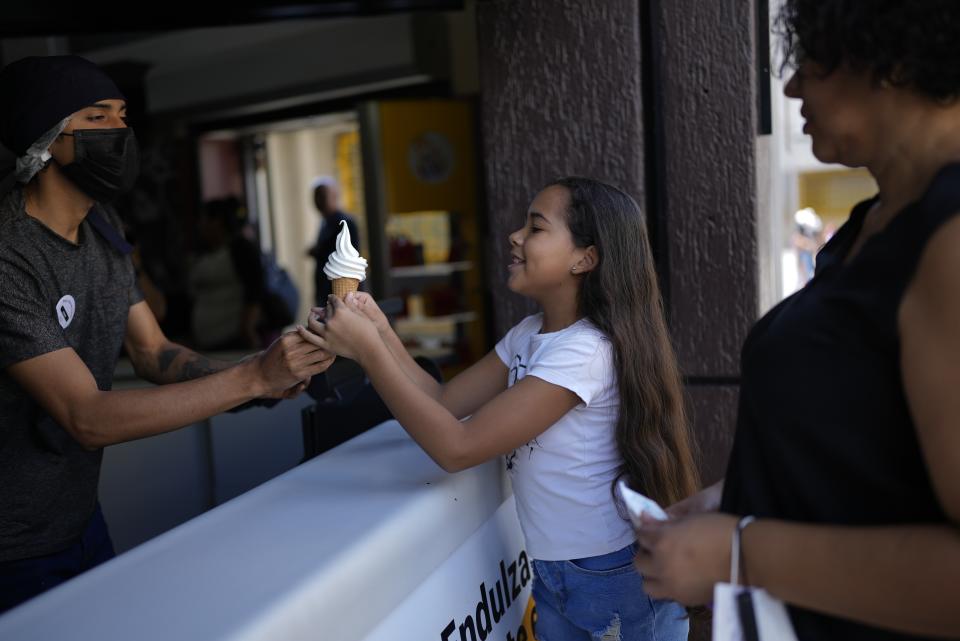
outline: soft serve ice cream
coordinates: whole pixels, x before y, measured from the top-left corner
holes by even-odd
[[[341,229],[336,240],[336,250],[329,255],[327,262],[323,269],[324,273],[331,282],[333,294],[342,300],[347,293],[357,291],[360,283],[366,278],[367,260],[361,256],[351,243],[351,236],[345,220],[340,221]]]

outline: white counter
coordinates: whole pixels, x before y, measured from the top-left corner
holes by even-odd
[[[508,497],[500,462],[491,462],[455,475],[446,474],[414,444],[396,422],[390,421],[0,617],[0,639],[12,641],[136,640],[309,639],[344,641],[364,638],[497,511]]]
[[[168,433],[105,447],[99,483],[99,497],[114,545],[118,553],[125,552],[296,467],[304,458],[301,410],[315,401],[305,393],[294,399],[284,401],[272,407],[254,407],[238,412],[225,412]],[[115,370],[114,389],[133,389],[153,386],[136,376],[129,360],[120,359]],[[239,360],[244,354],[237,352],[220,352],[208,356],[227,362]]]

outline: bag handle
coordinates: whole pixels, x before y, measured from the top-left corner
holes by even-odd
[[[744,589],[740,590],[735,599],[742,634],[744,641],[760,641],[759,633],[752,598],[751,592],[744,584]],[[750,515],[740,518],[732,537],[731,550],[731,585],[738,586],[741,570],[746,584],[746,575],[745,566],[741,567],[742,555],[741,545],[742,533],[746,527],[756,519]]]
[[[730,578],[730,583],[735,586],[739,584],[741,565],[741,534],[745,527],[757,519],[751,515],[747,515],[740,519],[733,533],[731,541],[731,555]],[[744,578],[746,574],[744,571]]]

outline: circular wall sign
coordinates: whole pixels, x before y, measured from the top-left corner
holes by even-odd
[[[416,137],[411,143],[408,150],[408,163],[413,174],[421,181],[432,184],[441,183],[447,180],[453,172],[455,157],[453,146],[445,135],[435,131],[427,131]]]

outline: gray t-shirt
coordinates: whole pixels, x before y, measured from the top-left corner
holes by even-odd
[[[9,366],[59,349],[72,348],[91,371],[100,390],[111,390],[114,370],[126,330],[129,307],[142,300],[131,259],[114,249],[86,220],[81,224],[76,245],[26,214],[22,190],[17,188],[0,201],[0,561],[32,557],[57,552],[70,546],[82,533],[95,508],[102,450],[86,451],[6,373]],[[119,230],[119,221],[101,208],[102,215]]]

